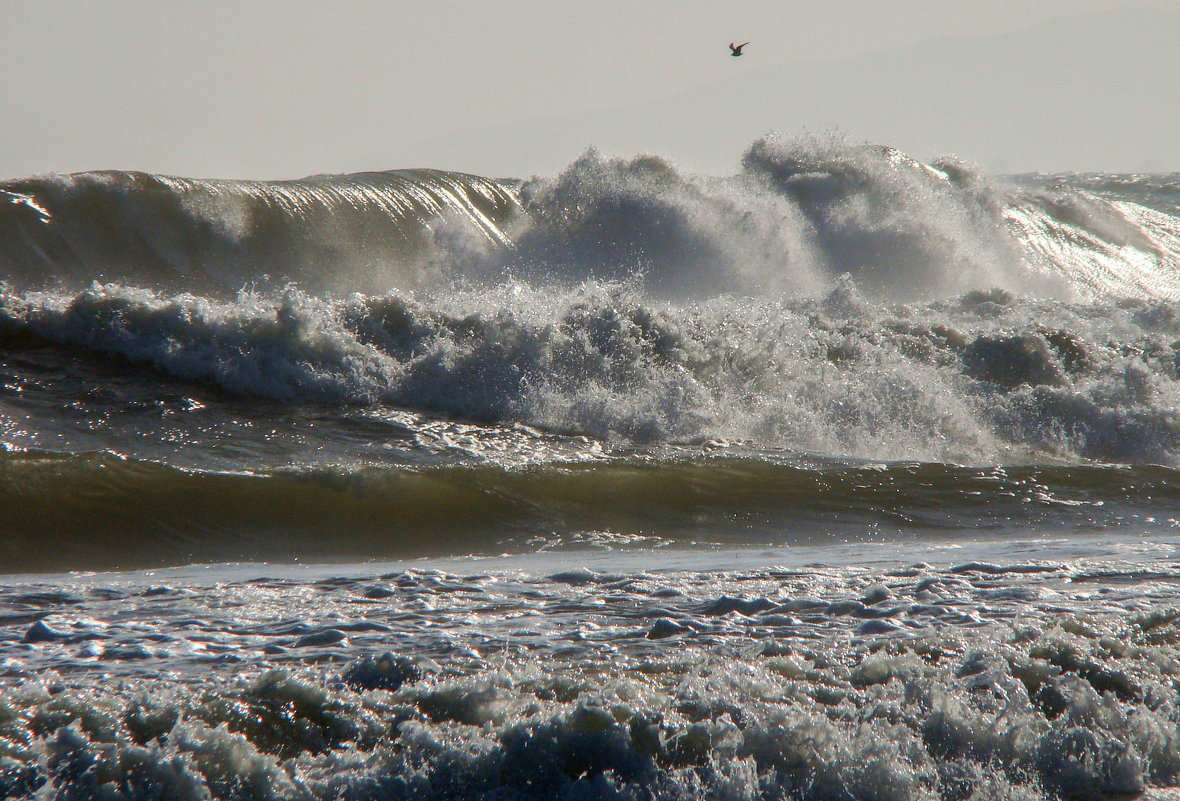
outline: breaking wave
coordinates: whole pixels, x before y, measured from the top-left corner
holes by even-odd
[[[131,172],[93,172],[0,182],[0,240],[0,268],[8,282],[25,288],[51,285],[84,286],[95,280],[162,289],[205,293],[232,292],[252,284],[278,286],[294,281],[312,291],[380,291],[414,282],[416,265],[427,256],[437,229],[446,219],[461,219],[468,234],[500,244],[508,243],[500,225],[518,206],[508,186],[475,176],[434,170],[403,170],[269,182],[188,179]]]
[[[686,174],[656,155],[620,160],[589,151],[557,176],[506,182],[435,170],[400,170],[271,182],[196,180],[136,173],[98,172],[25,179],[0,183],[0,264],[9,283],[26,287],[115,282],[142,288],[199,292],[297,284],[312,293],[382,292],[448,284],[460,276],[574,282],[641,278],[645,289],[668,298],[696,298],[724,292],[765,295],[821,293],[846,273],[871,297],[899,301],[928,300],[977,289],[1077,293],[1088,298],[1114,295],[1172,299],[1180,295],[1175,259],[1180,251],[1180,226],[1174,213],[1117,182],[1000,182],[952,158],[926,166],[888,147],[853,145],[837,138],[793,140],[771,137],[750,146],[738,176],[719,178]]]
[[[853,458],[978,463],[1051,459],[1176,464],[1180,453],[1180,307],[1180,223],[1155,184],[1034,177],[1003,183],[949,158],[927,166],[889,148],[770,137],[748,148],[740,175],[724,178],[690,175],[657,157],[608,158],[591,150],[558,175],[511,182],[436,171],[403,171],[276,182],[194,181],[127,173],[91,173],[5,183],[0,254],[6,281],[0,300],[0,332],[8,343],[107,354],[239,396],[299,404],[398,407],[485,424],[519,423],[558,433],[635,444],[728,442]]]

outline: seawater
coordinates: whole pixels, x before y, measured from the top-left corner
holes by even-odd
[[[212,181],[109,171],[0,182],[0,795],[16,798],[493,798],[1090,799],[1143,794],[1180,783],[1176,530],[1180,523],[1180,186],[1173,175],[992,176],[953,158],[925,165],[891,148],[772,136],[751,145],[734,177],[694,176],[653,155],[624,160],[589,151],[558,175],[502,181],[430,169],[266,182]]]

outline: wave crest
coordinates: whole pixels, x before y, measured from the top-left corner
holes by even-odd
[[[94,172],[0,183],[0,198],[10,201],[0,209],[0,268],[9,284],[35,288],[48,282],[78,287],[94,281],[113,281],[157,289],[225,294],[250,285],[279,286],[292,281],[312,292],[384,291],[393,286],[410,286],[421,279],[422,264],[433,256],[436,231],[460,224],[473,237],[503,245],[509,240],[499,226],[517,211],[518,203],[508,187],[478,176],[434,170],[401,170],[272,182],[186,179],[131,172]]]
[[[947,158],[928,166],[888,147],[855,144],[839,139],[770,137],[752,143],[743,157],[741,173],[727,178],[693,175],[656,156],[619,159],[590,150],[559,174],[515,183],[438,170],[403,170],[270,182],[193,180],[135,173],[102,172],[5,182],[0,187],[0,268],[5,282],[28,290],[56,284],[78,289],[92,281],[228,296],[245,287],[278,288],[292,282],[306,292],[335,295],[446,286],[456,281],[499,284],[508,276],[513,280],[570,286],[590,280],[629,281],[662,299],[696,299],[718,295],[818,297],[848,274],[865,295],[884,301],[917,302],[995,288],[1049,297],[1180,297],[1180,220],[1122,184],[1083,182],[1073,189],[1043,178],[1012,184],[992,180],[966,163]]]

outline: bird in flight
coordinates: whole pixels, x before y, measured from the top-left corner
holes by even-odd
[[[750,42],[747,42],[736,46],[732,43],[729,44],[729,49],[730,47],[732,57],[739,57],[743,55],[742,50]]]

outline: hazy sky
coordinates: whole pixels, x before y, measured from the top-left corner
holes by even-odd
[[[1045,21],[1127,7],[1113,0],[774,0],[766,2],[667,0],[420,2],[132,2],[74,3],[7,1],[0,6],[0,177],[118,167],[205,177],[295,177],[312,173],[417,166],[452,167],[498,175],[545,170],[593,141],[581,141],[576,127],[600,112],[607,121],[611,113],[776,68],[891,51],[953,36],[1008,35]],[[931,121],[908,118],[903,107],[884,124],[854,112],[878,99],[841,88],[856,135],[904,147]],[[948,132],[936,145],[990,151],[960,154],[984,163],[1000,160],[1022,169],[1041,155],[1003,131],[980,144]],[[726,120],[702,118],[657,142],[625,141],[638,150],[690,151]],[[1177,124],[1164,131],[1140,131],[1131,120],[1127,130],[1142,138],[1142,159],[1173,170]],[[473,131],[514,125],[512,136],[483,149],[470,146]],[[767,118],[763,127],[791,133],[809,120],[805,107],[790,119]],[[704,169],[724,170],[741,152],[694,159]],[[1112,164],[1045,164],[1046,169],[1118,168]],[[727,43],[752,40],[741,59],[729,58]],[[1003,97],[979,97],[980,108],[1003,108]],[[1180,0],[1135,5],[1180,10]],[[1127,66],[1114,58],[1102,67],[1116,73]],[[828,111],[824,122],[840,128],[839,113]],[[1101,64],[1106,49],[1097,46],[1093,58]],[[1177,113],[1175,95],[1161,102]],[[536,118],[549,125],[521,125]]]

